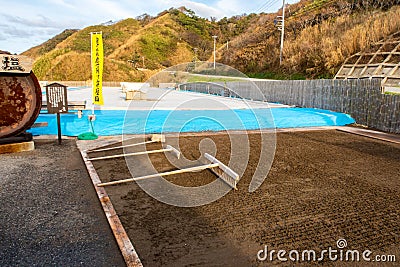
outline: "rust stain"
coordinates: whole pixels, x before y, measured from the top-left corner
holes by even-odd
[[[41,91],[40,86],[34,74],[30,73],[29,75],[18,75],[2,74],[0,77],[0,138],[16,135],[30,127],[34,122],[39,114],[41,106]]]
[[[9,77],[9,79],[0,78],[0,126],[10,126],[19,122],[22,120],[27,111],[27,105],[29,100],[26,97],[25,91],[30,91],[29,89],[25,90],[22,86],[20,81],[15,77]]]

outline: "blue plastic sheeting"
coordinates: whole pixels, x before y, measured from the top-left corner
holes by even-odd
[[[356,121],[348,115],[325,110],[302,108],[271,108],[273,109],[233,110],[163,110],[145,111],[131,110],[127,111],[123,110],[95,110],[96,119],[93,123],[96,134],[104,136],[111,135],[131,134],[181,132],[221,131],[224,130],[249,130],[275,128],[294,128],[324,126],[341,126],[353,123]],[[82,133],[90,131],[90,125],[87,117],[92,111],[84,111],[81,119],[78,118],[77,114],[61,114],[61,126],[63,135],[72,136],[76,136]],[[48,122],[48,127],[33,128],[28,131],[35,135],[53,135],[57,134],[56,114],[41,114],[35,122]]]

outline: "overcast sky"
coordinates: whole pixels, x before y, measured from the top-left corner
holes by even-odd
[[[127,18],[133,18],[142,14],[147,13],[154,16],[166,9],[173,7],[177,7],[184,6],[195,11],[197,15],[208,18],[211,16],[221,18],[245,13],[276,12],[282,5],[282,0],[255,0],[251,1],[235,0],[126,0],[119,1],[107,0],[11,0],[9,1],[2,1],[0,12],[0,50],[5,50],[14,53],[20,53],[32,47],[40,44],[66,29],[81,29],[88,26],[98,24],[112,20],[114,21]],[[297,0],[289,0],[288,3],[292,3],[297,2]]]

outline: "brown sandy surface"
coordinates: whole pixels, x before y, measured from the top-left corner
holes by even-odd
[[[35,140],[35,151],[0,155],[0,266],[125,266],[125,264],[103,212],[74,140],[64,140],[61,146],[57,145],[57,140]]]
[[[208,205],[192,208],[182,208],[164,204],[150,197],[136,183],[107,187],[106,189],[116,210],[142,261],[145,266],[243,266],[271,264],[269,260],[262,262],[257,260],[257,252],[267,245],[270,250],[321,250],[336,247],[336,240],[343,238],[347,240],[347,249],[370,250],[375,253],[396,254],[399,263],[400,225],[400,145],[380,141],[336,131],[277,133],[277,145],[275,158],[270,173],[260,188],[252,194],[248,192],[249,184],[258,162],[260,142],[259,134],[250,134],[251,152],[248,167],[238,186],[239,190],[230,192],[222,198]],[[102,161],[95,161],[94,165],[103,182],[131,177],[124,158]],[[178,175],[167,179],[177,184],[191,186],[207,183],[216,178],[209,170],[198,173]],[[197,148],[202,136],[196,135],[179,138],[180,148],[186,157],[195,159],[201,155]],[[229,161],[230,145],[226,134],[206,136],[214,141],[218,149],[217,158],[224,162]],[[175,169],[163,155],[151,155],[154,166],[160,171]],[[109,155],[123,152],[119,150],[111,152],[91,153],[91,157],[98,155]],[[148,149],[160,148],[160,144],[148,145]],[[334,264],[326,258],[322,263],[328,266]],[[275,258],[273,265],[282,263]],[[140,164],[139,156],[136,164]]]

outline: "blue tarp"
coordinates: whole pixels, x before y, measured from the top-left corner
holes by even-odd
[[[259,109],[247,110],[243,109],[233,110],[163,110],[145,111],[131,110],[127,111],[123,110],[95,110],[96,118],[94,125],[95,133],[102,136],[112,135],[131,134],[179,132],[193,132],[210,131],[233,130],[249,130],[275,128],[293,128],[323,126],[342,126],[356,122],[349,115],[325,110],[304,108],[274,108],[270,109]],[[83,111],[83,117],[79,119],[77,114],[61,114],[61,120],[62,134],[69,136],[76,136],[82,133],[90,131],[88,116],[92,111]],[[48,122],[48,127],[33,128],[28,131],[35,135],[53,135],[57,134],[56,114],[40,114],[36,122]]]

